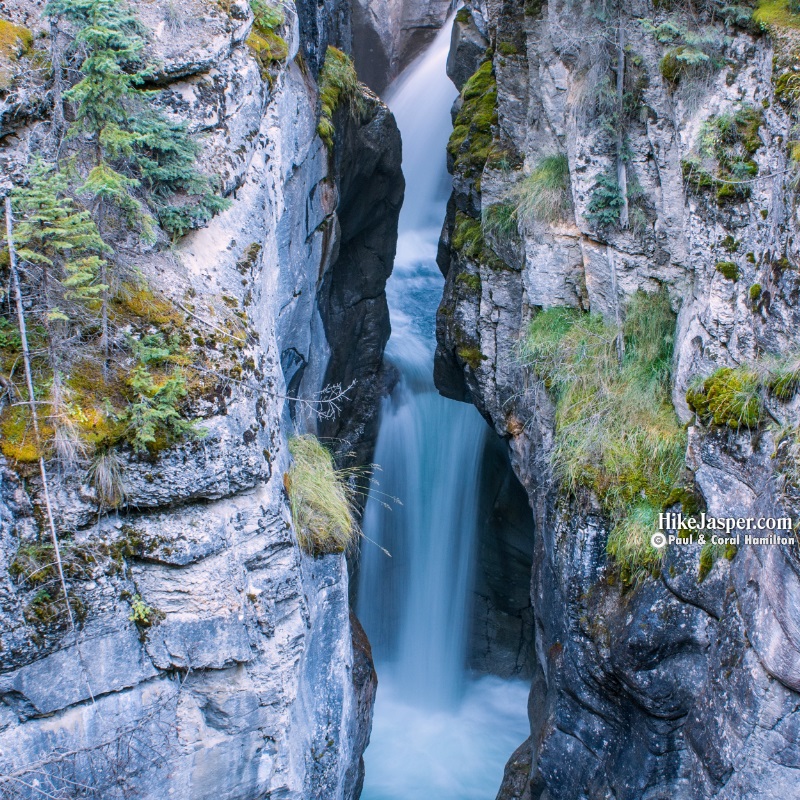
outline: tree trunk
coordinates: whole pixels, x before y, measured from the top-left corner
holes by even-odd
[[[53,98],[52,129],[59,148],[65,131],[65,122],[63,100],[63,73],[62,69],[63,55],[58,39],[59,33],[57,20],[51,16],[50,24],[51,52],[51,60],[53,72]]]
[[[52,544],[53,544],[56,563],[67,612],[70,628],[74,630],[75,626],[64,575],[58,539],[55,527],[49,491],[49,483],[43,453],[43,443],[39,427],[27,335],[25,316],[17,268],[16,253],[13,238],[13,217],[10,196],[5,197],[5,210],[11,281],[16,303],[18,323],[20,333],[24,368],[33,429],[37,448],[39,452],[39,466],[43,489],[43,494]]]
[[[623,156],[624,140],[624,83],[625,61],[625,35],[622,17],[620,16],[618,34],[616,82],[617,104],[617,141],[616,145],[617,157],[617,182],[623,203],[620,213],[620,227],[627,228],[629,221],[629,210],[627,184],[627,173],[626,164]]]

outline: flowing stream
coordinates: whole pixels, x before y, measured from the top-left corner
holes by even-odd
[[[465,666],[476,543],[481,455],[490,430],[474,407],[442,398],[433,385],[434,326],[443,280],[434,259],[450,186],[444,154],[451,127],[450,108],[458,93],[444,72],[452,26],[448,21],[428,50],[390,86],[387,97],[403,137],[403,166],[407,184],[394,271],[387,288],[393,328],[385,356],[400,370],[401,380],[384,404],[375,460],[383,468],[365,509],[363,528],[368,541],[362,544],[357,611],[372,644],[380,680],[371,743],[365,755],[366,777],[362,800],[493,800],[501,781],[504,762],[528,734],[526,684],[489,677],[469,678]]]

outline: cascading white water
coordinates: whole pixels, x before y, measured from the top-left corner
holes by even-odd
[[[527,734],[525,685],[492,678],[466,681],[465,664],[476,531],[481,456],[489,429],[474,407],[441,398],[432,382],[435,313],[444,283],[434,260],[449,188],[444,152],[451,128],[450,107],[458,94],[444,72],[452,23],[447,23],[426,52],[389,89],[387,101],[395,115],[403,138],[403,167],[407,184],[394,271],[387,288],[392,319],[392,335],[385,355],[400,371],[401,381],[383,407],[375,460],[381,466],[379,491],[373,491],[367,503],[362,527],[368,540],[362,545],[357,611],[373,646],[380,682],[371,744],[365,756],[367,771],[362,800],[491,800],[499,785],[505,759]],[[386,502],[391,496],[401,499],[402,506]]]
[[[375,458],[382,467],[381,490],[401,499],[403,506],[384,506],[379,495],[371,497],[365,511],[364,532],[392,554],[391,560],[378,548],[363,548],[358,610],[379,660],[387,664],[393,678],[409,694],[434,707],[452,706],[460,697],[466,638],[466,608],[470,583],[478,499],[479,462],[487,426],[473,406],[443,399],[433,386],[434,317],[443,281],[434,261],[448,184],[443,181],[445,147],[451,126],[449,112],[456,93],[443,68],[449,37],[442,31],[433,46],[390,93],[388,100],[403,135],[404,169],[408,187],[401,219],[397,258],[390,287],[393,332],[386,355],[400,370],[401,382],[384,407]]]

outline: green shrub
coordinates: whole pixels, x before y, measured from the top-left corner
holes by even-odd
[[[154,211],[162,227],[175,237],[183,235],[187,230],[205,225],[215,214],[229,206],[229,201],[216,194],[214,181],[196,168],[201,145],[189,134],[185,124],[172,120],[153,103],[153,89],[141,88],[152,74],[152,66],[143,62],[146,45],[143,27],[132,8],[123,0],[48,0],[45,15],[65,19],[75,30],[74,48],[85,58],[80,66],[80,80],[63,95],[74,107],[74,120],[69,129],[72,137],[82,136],[92,142],[93,163],[80,191],[89,194],[97,204],[109,203],[120,209],[131,227],[140,226],[146,239],[151,237],[152,218],[136,194],[137,190],[147,189],[147,203]]]
[[[764,120],[762,110],[750,105],[743,105],[734,112],[710,117],[701,128],[695,154],[682,162],[683,174],[689,186],[697,191],[714,190],[717,202],[720,206],[728,202],[737,202],[748,198],[751,193],[751,179],[758,174],[758,166],[752,157],[762,145],[759,130]],[[731,236],[722,242],[731,241],[731,245],[736,244]]]
[[[692,46],[681,45],[667,51],[659,63],[659,70],[664,79],[671,85],[675,87],[682,78],[695,74],[710,63],[710,57],[700,49]]]
[[[659,62],[659,70],[665,81],[674,89],[679,82],[707,76],[724,64],[722,55],[725,44],[725,38],[717,27],[712,25],[688,26],[669,20],[657,25],[646,19],[642,21],[644,28],[650,31],[659,43],[671,45]]]
[[[362,113],[364,106],[362,90],[352,59],[340,50],[332,46],[328,46],[325,60],[319,75],[320,117],[318,125],[318,133],[329,149],[333,149],[335,130],[332,117],[340,105],[347,103],[354,114]]]
[[[754,283],[756,284],[751,285],[749,291],[749,297],[752,302],[756,302],[760,297],[762,292],[762,286],[758,283]]]
[[[551,308],[536,315],[521,348],[521,359],[537,373],[553,396],[556,404],[553,470],[567,492],[574,493],[581,487],[593,490],[613,525],[607,551],[616,560],[623,582],[634,582],[656,568],[660,557],[648,542],[654,528],[650,524],[668,501],[683,469],[686,437],[670,401],[671,365],[675,320],[665,291],[654,294],[637,293],[627,307],[623,329],[624,355],[621,364],[618,355],[618,331],[600,317],[565,308]]]
[[[552,223],[565,219],[571,209],[570,176],[567,154],[555,154],[541,158],[530,174],[521,180],[512,190],[512,198],[516,206],[516,215],[519,220],[529,224],[536,220]]]
[[[617,224],[620,219],[621,211],[624,205],[624,199],[616,178],[610,173],[602,173],[597,176],[595,185],[592,190],[585,217],[587,221],[601,228],[609,227]]]
[[[358,534],[352,503],[352,493],[348,485],[346,471],[336,470],[331,453],[312,435],[301,435],[290,438],[289,449],[294,461],[285,479],[295,530],[301,547],[307,552],[314,555],[344,552]]]
[[[140,595],[136,594],[132,599],[131,604],[131,613],[128,619],[133,622],[138,626],[143,627],[149,627],[152,623],[152,617],[154,613],[154,609],[147,605],[142,599]]]
[[[728,261],[718,261],[715,266],[715,269],[723,275],[728,280],[733,281],[737,281],[739,277],[739,271],[737,266],[734,262]]]

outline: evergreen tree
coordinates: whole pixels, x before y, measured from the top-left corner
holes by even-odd
[[[62,301],[78,301],[89,302],[95,300],[107,287],[98,281],[98,274],[103,263],[103,255],[109,251],[88,211],[76,209],[73,199],[67,194],[68,184],[66,176],[41,159],[36,157],[31,166],[28,185],[13,190],[13,207],[19,219],[16,229],[17,254],[20,260],[40,269],[42,275],[41,290],[47,320],[69,320],[62,306]]]
[[[129,223],[142,222],[145,235],[149,235],[150,217],[135,194],[138,189],[149,189],[151,205],[164,229],[176,236],[208,222],[215,213],[227,207],[227,201],[214,193],[211,181],[195,167],[199,146],[190,136],[184,124],[172,121],[152,104],[155,92],[141,88],[150,73],[142,61],[145,44],[142,27],[124,0],[49,0],[47,14],[68,20],[76,29],[75,45],[87,54],[81,66],[82,80],[64,95],[75,107],[75,118],[71,131],[89,136],[94,145],[94,165],[82,189],[97,200],[99,219],[103,216],[102,204],[108,200],[123,211]],[[177,193],[183,196],[175,203]]]

